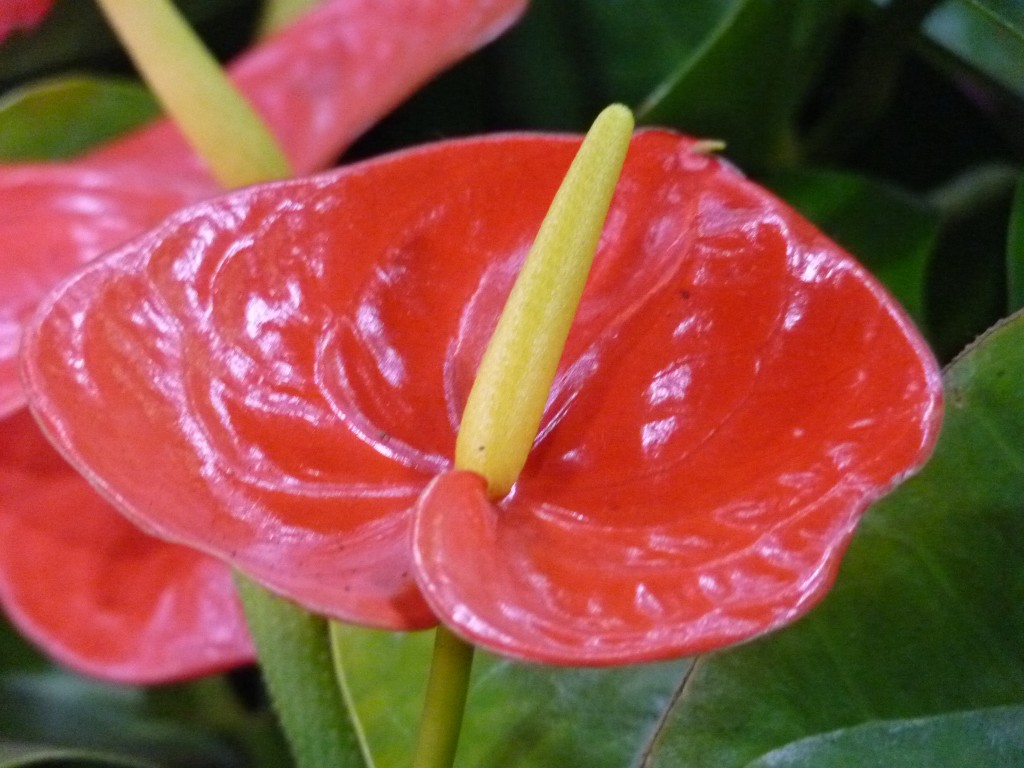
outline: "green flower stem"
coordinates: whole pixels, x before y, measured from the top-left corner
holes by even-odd
[[[441,624],[436,631],[435,642],[423,713],[419,731],[413,768],[449,768],[453,763],[461,726],[467,696],[474,649]]]
[[[200,156],[204,158],[221,186],[231,188],[291,176],[289,163],[274,138],[244,97],[234,88],[219,65],[172,4],[166,0],[96,0],[150,87]]]
[[[275,596],[243,575],[236,572],[236,581],[248,622],[259,656],[265,680],[291,747],[297,768],[372,768],[365,759],[361,729],[351,718],[336,678],[329,625],[326,619],[312,614],[285,599]]]

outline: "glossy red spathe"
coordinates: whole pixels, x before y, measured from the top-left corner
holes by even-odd
[[[399,629],[430,626],[438,617],[474,642],[510,655],[559,663],[609,664],[687,654],[757,635],[802,615],[827,590],[855,523],[868,504],[924,462],[939,430],[941,389],[937,365],[909,321],[861,267],[786,206],[680,135],[650,130],[635,136],[532,456],[508,498],[489,503],[476,476],[450,470],[455,434],[476,366],[525,253],[579,141],[568,137],[508,136],[428,146],[311,179],[253,188],[180,212],[168,224],[95,263],[55,293],[27,337],[24,362],[36,414],[77,467],[90,474],[128,516],[163,536],[224,559],[284,595],[340,619]]]
[[[215,194],[217,187],[172,125],[161,121],[68,163],[0,166],[0,233],[7,244],[0,266],[0,433],[0,601],[14,622],[50,654],[92,675],[134,682],[159,682],[226,668],[251,659],[253,653],[233,591],[230,570],[220,562],[149,537],[117,515],[46,443],[26,413],[15,361],[24,321],[48,290],[87,261],[147,229],[184,204]],[[296,169],[307,171],[328,163],[361,131],[432,74],[494,37],[520,14],[525,0],[398,0],[384,3],[332,0],[245,55],[232,68],[233,77],[275,131]]]

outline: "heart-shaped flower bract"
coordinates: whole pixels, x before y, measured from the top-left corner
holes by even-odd
[[[69,163],[0,166],[0,232],[6,245],[0,264],[0,417],[0,514],[0,601],[19,627],[53,655],[78,669],[104,677],[142,682],[180,678],[231,666],[252,659],[252,648],[233,593],[229,568],[192,550],[151,539],[115,513],[44,441],[27,416],[15,361],[24,320],[48,290],[87,261],[151,227],[179,207],[217,193],[219,188],[170,122],[162,122],[136,132]],[[394,0],[375,4],[358,0],[331,0],[245,55],[231,68],[234,80],[267,120],[297,170],[308,171],[328,163],[367,126],[436,72],[494,37],[522,11],[524,0]]]
[[[163,226],[90,265],[51,297],[25,338],[24,369],[36,415],[66,456],[133,520],[156,534],[212,554],[313,610],[348,621],[398,629],[428,627],[440,619],[470,640],[509,655],[560,663],[609,664],[684,655],[754,636],[802,615],[829,587],[846,543],[866,506],[923,463],[932,447],[941,417],[937,364],[905,315],[853,259],[782,203],[684,136],[646,130],[635,135],[531,456],[509,495],[491,503],[478,476],[450,469],[457,427],[479,361],[517,271],[579,142],[571,137],[514,135],[436,144],[305,180],[249,188],[178,213]]]

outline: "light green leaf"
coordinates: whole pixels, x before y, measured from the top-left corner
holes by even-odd
[[[1018,314],[991,330],[948,368],[945,375],[947,410],[943,431],[933,458],[923,471],[873,508],[864,519],[850,547],[834,589],[821,605],[792,627],[733,650],[716,653],[698,660],[666,721],[649,766],[740,767],[794,741],[878,720],[914,718],[1024,702],[1024,547],[1024,386],[1024,314]]]
[[[158,109],[154,100],[143,86],[128,81],[79,77],[70,77],[45,81],[10,92],[0,102],[0,159],[26,161],[48,159],[68,158],[143,123],[157,114]]]
[[[962,768],[966,766],[984,766],[988,768],[1018,768],[1024,764],[1024,707],[1003,707],[914,719],[878,721],[798,741],[772,752],[749,764],[746,768],[884,768]]]
[[[563,768],[580,765],[589,768],[621,768],[636,763],[689,662],[683,661],[606,669],[562,668],[514,662],[477,652],[456,763],[457,768]],[[335,634],[339,655],[346,660],[350,688],[378,768],[395,768],[409,764],[420,714],[434,633],[390,633],[339,626]]]

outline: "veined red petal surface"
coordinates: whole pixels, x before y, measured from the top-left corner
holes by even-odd
[[[311,608],[345,619],[394,628],[428,626],[435,614],[474,641],[508,654],[554,662],[605,664],[686,654],[767,631],[805,612],[826,590],[857,519],[867,505],[926,460],[938,430],[941,390],[937,365],[908,320],[864,270],[789,208],[680,135],[649,130],[635,136],[534,450],[511,495],[492,505],[475,476],[449,471],[457,425],[478,361],[531,240],[579,143],[573,137],[507,136],[434,145],[306,180],[254,187],[180,212],[162,227],[91,265],[55,293],[26,338],[24,364],[37,415],[54,441],[132,518],[161,535],[217,556]]]
[[[40,23],[50,10],[52,5],[52,0],[0,0],[0,43],[13,31],[32,27]]]
[[[0,515],[4,545],[0,550],[0,601],[16,624],[52,654],[84,672],[121,680],[149,682],[192,676],[250,660],[253,654],[230,586],[230,571],[223,563],[148,537],[126,522],[51,450],[21,410],[24,399],[15,361],[24,321],[47,291],[81,265],[152,226],[183,205],[217,193],[217,187],[175,129],[163,121],[95,151],[71,164],[0,166],[0,237],[6,245],[0,264]],[[429,77],[497,35],[522,11],[526,0],[330,0],[241,59],[232,70],[236,82],[265,116],[297,168],[306,171],[331,161],[361,131]],[[137,577],[127,578],[125,564],[131,563]]]
[[[24,406],[24,396],[18,374],[16,359],[22,325],[42,297],[56,284],[91,259],[151,227],[178,208],[218,192],[213,182],[179,182],[173,177],[65,164],[0,166],[0,229],[5,247],[0,263],[0,417]]]

